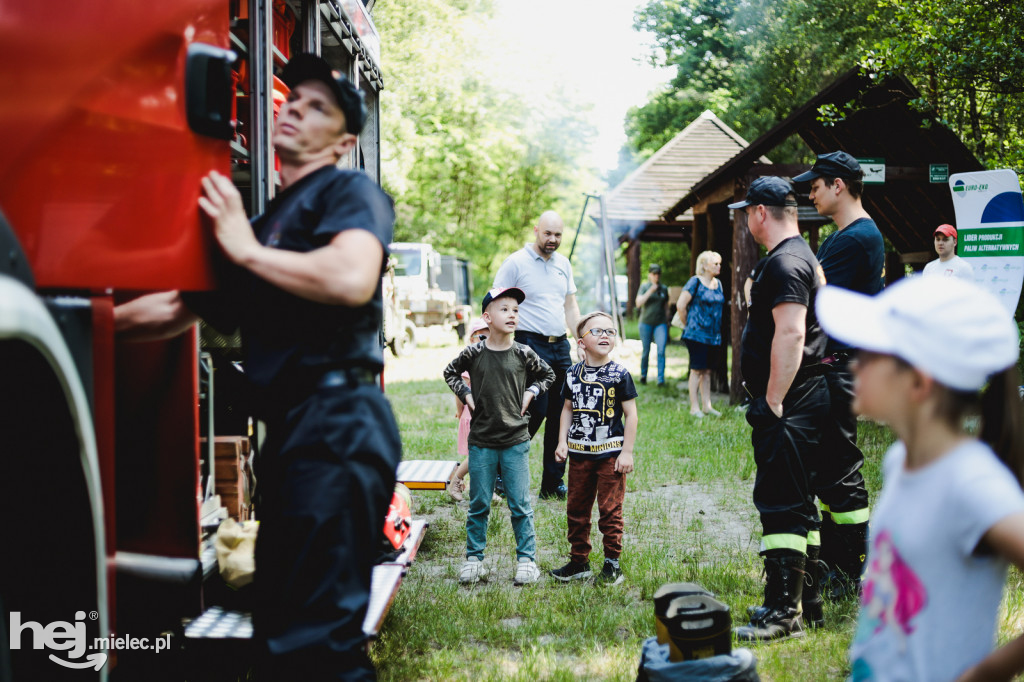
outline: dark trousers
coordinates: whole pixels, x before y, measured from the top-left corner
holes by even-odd
[[[748,409],[746,417],[752,428],[752,442],[757,469],[753,497],[763,526],[762,549],[794,549],[804,553],[808,532],[817,528],[818,517],[812,491],[812,481],[817,462],[821,432],[829,413],[828,387],[821,376],[808,379],[791,388],[784,399],[782,419],[772,413],[763,396],[756,398]]]
[[[626,475],[615,471],[615,456],[599,460],[583,459],[571,459],[568,468],[567,518],[571,560],[578,563],[587,561],[592,548],[590,538],[592,509],[596,498],[599,513],[598,527],[602,534],[605,558],[618,560],[622,550],[623,522],[622,508],[625,490]]]
[[[570,347],[567,339],[551,343],[534,335],[516,332],[515,340],[532,348],[554,371],[555,379],[547,391],[533,400],[529,408],[529,433],[532,439],[547,418],[544,434],[542,491],[552,492],[562,483],[565,470],[565,462],[556,462],[554,454],[558,444],[560,417],[564,403],[561,394],[566,372],[571,365]]]
[[[383,521],[392,495],[401,451],[397,426],[388,403],[377,386],[363,385],[354,387],[320,388],[288,409],[267,415],[267,439],[258,463],[259,495],[257,517],[261,520],[256,549],[254,628],[261,655],[259,680],[376,680],[376,673],[366,653],[362,624],[366,614],[373,565],[380,551]]]
[[[861,471],[864,461],[863,453],[857,445],[857,420],[851,409],[853,394],[853,378],[846,360],[832,365],[832,369],[824,375],[829,390],[830,412],[821,436],[819,464],[814,476],[814,491],[818,497],[833,513],[854,513],[861,512],[866,516],[869,503],[865,484]]]

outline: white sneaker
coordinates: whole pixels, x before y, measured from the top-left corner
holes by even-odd
[[[484,565],[480,558],[474,556],[467,558],[462,565],[459,572],[459,582],[463,584],[471,584],[477,582],[488,574],[488,570]]]
[[[540,577],[540,570],[534,561],[525,557],[521,557],[518,561],[514,579],[514,585],[523,585],[537,582]]]

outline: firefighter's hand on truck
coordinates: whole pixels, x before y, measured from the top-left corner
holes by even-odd
[[[203,195],[199,197],[199,204],[202,209],[213,221],[214,235],[227,256],[235,263],[241,263],[249,253],[261,247],[254,234],[245,212],[240,194],[230,179],[216,171],[212,171],[201,180]]]

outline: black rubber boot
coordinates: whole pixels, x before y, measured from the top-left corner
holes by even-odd
[[[746,642],[768,641],[787,638],[802,637],[804,633],[802,616],[800,610],[801,599],[805,576],[805,555],[791,550],[772,550],[764,557],[766,580],[764,605],[754,610],[749,625],[739,627],[735,631],[738,640]]]
[[[821,582],[825,574],[824,564],[819,559],[820,546],[808,545],[805,565],[806,575],[801,599],[804,623],[809,628],[818,628],[824,626],[823,602],[820,591]]]
[[[834,601],[859,597],[860,581],[866,559],[868,527],[867,522],[859,524],[839,524],[835,525],[836,539],[833,563],[828,564],[828,571],[823,583],[828,597]]]

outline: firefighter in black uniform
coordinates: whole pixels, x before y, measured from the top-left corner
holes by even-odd
[[[857,444],[857,420],[851,409],[853,398],[853,377],[850,369],[851,347],[829,338],[825,360],[830,369],[825,375],[830,391],[831,417],[822,435],[820,464],[813,487],[821,502],[823,516],[819,543],[809,543],[808,568],[816,580],[824,576],[831,599],[858,595],[860,578],[866,557],[869,513],[868,495],[861,470],[865,459]],[[816,254],[829,284],[869,295],[876,295],[883,287],[885,250],[883,238],[874,221],[862,206],[863,172],[858,161],[844,151],[837,151],[818,156],[812,169],[794,178],[794,182],[810,181],[810,198],[820,214],[833,220],[837,228],[821,245]]]
[[[817,527],[817,513],[811,487],[814,464],[822,427],[829,413],[828,388],[818,370],[827,339],[816,321],[813,305],[816,293],[825,282],[819,264],[798,230],[796,195],[787,181],[769,175],[752,181],[746,199],[729,206],[746,212],[748,228],[756,241],[770,251],[754,270],[750,312],[742,339],[741,367],[745,385],[752,399],[747,412],[757,470],[753,497],[763,525],[761,552],[765,562],[766,585],[763,605],[752,609],[750,624],[737,629],[738,638],[746,641],[771,640],[803,632],[801,607],[808,533]]]
[[[228,178],[214,172],[204,178],[200,206],[213,222],[215,236],[229,262],[219,291],[204,295],[154,294],[118,307],[114,318],[120,332],[140,338],[174,334],[195,321],[193,310],[218,329],[241,329],[245,369],[253,390],[255,413],[267,424],[267,438],[257,463],[259,532],[256,551],[254,627],[261,654],[258,669],[260,680],[363,680],[377,677],[366,653],[362,624],[368,604],[371,574],[401,452],[397,426],[378,380],[384,362],[378,334],[382,316],[381,279],[395,218],[391,201],[363,172],[337,169],[336,162],[353,148],[367,116],[360,91],[319,57],[298,54],[286,67],[281,78],[292,90],[280,110],[272,140],[281,162],[282,190],[250,227],[239,194]]]

